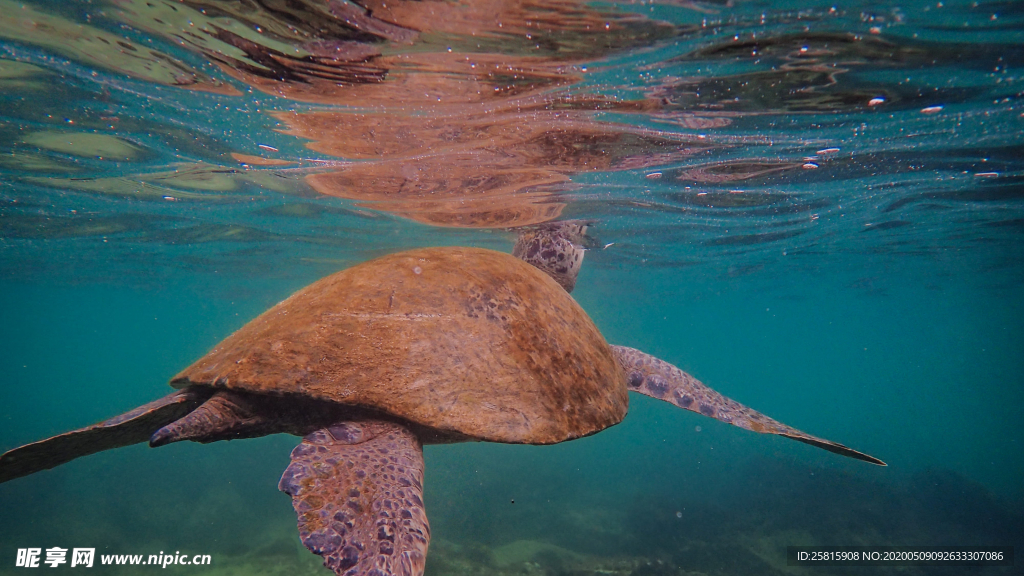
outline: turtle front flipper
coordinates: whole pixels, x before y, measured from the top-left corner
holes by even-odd
[[[556,222],[547,223],[518,230],[517,240],[513,249],[513,255],[545,272],[558,282],[567,292],[572,292],[583,260],[585,249],[586,230],[590,222],[581,220],[568,220]]]
[[[308,549],[324,558],[324,565],[340,576],[419,576],[423,574],[429,538],[429,528],[422,499],[423,463],[421,443],[413,433],[403,426],[390,422],[374,420],[342,422],[309,434],[291,453],[291,461],[279,483],[279,489],[292,497],[301,540]]]
[[[0,455],[0,483],[57,466],[83,456],[110,449],[122,447],[148,440],[153,432],[189,413],[209,396],[212,391],[189,387],[139,407],[131,411],[96,424],[19,447]]]
[[[671,364],[635,349],[619,346],[611,346],[616,357],[625,372],[629,390],[669,402],[679,407],[755,432],[775,434],[796,440],[845,456],[875,464],[885,466],[883,461],[840,444],[810,435],[781,423],[720,394]]]

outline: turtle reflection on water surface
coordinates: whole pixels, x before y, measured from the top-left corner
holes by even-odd
[[[44,470],[84,455],[148,440],[153,447],[181,440],[208,442],[284,433],[303,436],[278,486],[293,498],[301,541],[338,575],[422,575],[429,541],[429,528],[423,505],[423,444],[469,441],[552,444],[593,434],[620,422],[626,415],[629,391],[642,393],[752,431],[781,435],[871,463],[884,464],[873,457],[786,426],[717,393],[670,364],[631,348],[610,345],[570,294],[583,257],[584,223],[563,221],[520,233],[513,256],[489,250],[457,247],[418,249],[378,258],[321,279],[255,318],[170,381],[176,392],[104,422],[11,450],[0,457],[0,482]]]

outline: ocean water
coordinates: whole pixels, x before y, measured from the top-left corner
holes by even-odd
[[[787,545],[1013,546],[1024,551],[1024,297],[1024,4],[1010,1],[882,3],[477,1],[147,0],[0,2],[0,451],[100,421],[168,393],[167,380],[246,322],[317,278],[377,256],[417,246],[473,245],[510,252],[517,229],[570,218],[593,221],[575,297],[611,343],[640,348],[689,372],[720,392],[798,429],[851,446],[888,462],[881,468],[779,437],[756,434],[632,393],[626,421],[593,436],[549,447],[474,443],[425,447],[425,501],[432,532],[426,575],[493,575],[1018,574],[1022,565],[994,567],[788,567]],[[154,449],[143,444],[97,454],[0,485],[0,575],[53,571],[16,566],[19,548],[96,548],[96,566],[56,569],[123,574],[330,574],[299,540],[290,499],[276,487],[298,438],[280,435],[204,445],[184,442]],[[101,566],[100,555],[210,554],[208,566]]]

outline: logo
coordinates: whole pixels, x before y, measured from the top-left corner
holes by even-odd
[[[39,548],[18,548],[16,558],[15,567],[35,568],[40,566],[43,549]],[[71,557],[70,566],[75,567],[79,566],[92,567],[94,562],[95,554],[95,548],[73,548]],[[42,562],[52,568],[68,563],[67,554],[69,549],[57,547],[45,549],[45,558]]]

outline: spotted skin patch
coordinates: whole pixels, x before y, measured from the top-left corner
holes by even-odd
[[[279,483],[279,489],[292,497],[301,540],[308,549],[324,558],[324,565],[340,576],[419,576],[423,574],[430,533],[422,499],[423,461],[421,444],[415,435],[401,425],[382,421],[347,421],[308,434],[291,453],[291,461]]]
[[[586,221],[573,220],[545,224],[519,230],[516,242],[513,249],[513,255],[545,272],[558,282],[568,292],[572,292],[585,254],[583,243],[588,225]]]
[[[627,376],[628,390],[669,402],[677,406],[754,432],[774,434],[800,441],[845,456],[879,465],[886,465],[881,460],[834,442],[815,437],[781,423],[720,394],[671,364],[635,349],[619,346],[611,346],[614,354]]]

